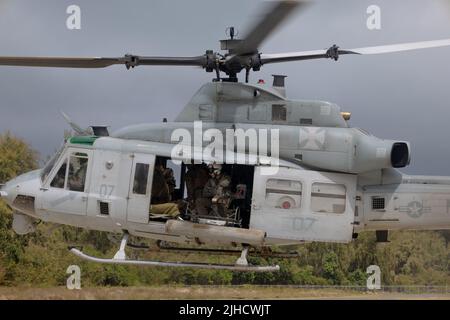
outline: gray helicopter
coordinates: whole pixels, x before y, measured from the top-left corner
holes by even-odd
[[[307,5],[302,1],[280,1],[274,3],[243,39],[237,39],[234,28],[229,28],[229,39],[220,41],[222,52],[209,51],[196,57],[155,57],[128,55],[112,58],[0,57],[0,65],[38,67],[79,68],[103,68],[122,64],[128,69],[140,66],[196,66],[215,74],[213,81],[202,86],[173,122],[152,123],[129,126],[110,134],[103,125],[84,130],[65,116],[77,134],[67,139],[61,149],[42,169],[25,174],[10,181],[1,187],[0,195],[14,211],[13,229],[19,234],[34,232],[38,220],[124,235],[119,249],[113,259],[93,258],[75,247],[70,250],[81,258],[100,263],[220,269],[243,271],[277,271],[279,266],[255,266],[248,264],[247,255],[274,245],[288,245],[315,242],[349,243],[363,231],[376,231],[377,242],[388,242],[388,230],[435,230],[450,229],[450,177],[405,176],[398,169],[409,165],[411,159],[410,144],[405,141],[380,139],[348,124],[351,115],[335,104],[321,101],[293,101],[286,97],[285,76],[274,75],[273,87],[263,83],[249,84],[249,75],[268,64],[318,59],[338,60],[343,55],[371,55],[450,46],[450,39],[343,50],[335,45],[323,50],[274,54],[264,54],[257,50],[270,33],[297,9]],[[196,251],[203,245],[235,246],[241,254],[235,265],[220,265],[131,260],[124,253],[131,236],[159,240],[162,247],[170,243],[192,245]],[[245,71],[245,82],[238,82],[238,75]]]

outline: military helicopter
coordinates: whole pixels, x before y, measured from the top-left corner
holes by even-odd
[[[219,269],[265,272],[279,270],[279,266],[254,266],[247,262],[248,250],[312,242],[349,243],[363,231],[376,231],[377,242],[388,242],[388,230],[418,229],[423,230],[450,229],[450,177],[407,176],[397,170],[410,164],[410,145],[407,141],[383,140],[347,124],[351,115],[335,104],[321,101],[293,101],[286,97],[284,76],[275,75],[272,88],[263,83],[250,84],[249,77],[251,71],[257,72],[266,64],[319,59],[339,60],[340,56],[382,54],[429,48],[450,46],[450,39],[343,50],[336,45],[323,50],[273,54],[262,54],[258,48],[271,32],[298,9],[307,6],[304,1],[279,1],[271,4],[264,15],[242,39],[237,39],[235,28],[229,28],[229,39],[220,41],[222,52],[207,51],[196,57],[160,57],[127,55],[115,58],[0,57],[0,65],[15,66],[73,68],[103,68],[122,64],[128,69],[140,66],[196,66],[215,74],[213,81],[202,86],[173,122],[151,123],[130,126],[109,134],[107,127],[100,126],[84,129],[68,120],[77,134],[67,139],[59,152],[41,169],[20,176],[1,186],[0,196],[14,211],[13,229],[19,234],[34,232],[37,220],[123,235],[117,254],[111,259],[88,256],[77,248],[70,248],[72,252],[81,258],[100,263]],[[187,245],[215,245],[236,247],[241,254],[235,265],[129,260],[124,252],[131,236]],[[164,208],[177,208],[179,215],[161,214],[153,202],[154,192],[164,188],[155,184],[158,173],[171,167],[176,180]],[[220,190],[221,195],[204,196],[205,183],[198,189],[192,190],[192,179],[200,179],[202,170],[209,169],[204,180],[216,179],[212,191]],[[197,204],[198,199],[209,200],[202,213]],[[245,82],[238,82],[238,75],[245,71]],[[182,210],[174,201],[185,204]]]

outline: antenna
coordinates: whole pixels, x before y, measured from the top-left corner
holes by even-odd
[[[239,35],[239,34],[238,30],[233,26],[226,28],[226,35],[230,37],[230,40],[235,40],[233,39]]]

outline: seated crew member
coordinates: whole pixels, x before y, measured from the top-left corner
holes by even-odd
[[[169,187],[164,176],[164,167],[160,165],[155,167],[152,186],[152,192],[150,209],[150,213],[156,215],[165,215],[173,218],[178,217],[180,213],[177,204],[173,203],[170,203],[171,198],[170,191]]]
[[[185,175],[185,179],[187,192],[187,198],[189,203],[191,207],[197,209],[197,200],[203,197],[203,190],[210,177],[208,167],[204,164],[199,165],[188,165],[188,170]],[[197,213],[202,215],[201,213],[197,212]]]
[[[163,173],[163,175],[168,187],[170,196],[172,197],[176,187],[176,181],[174,175],[174,173],[172,169],[167,167],[167,168],[162,167],[161,169]]]
[[[85,184],[85,179],[87,171],[87,160],[83,159],[75,158],[77,160],[71,160],[76,163],[76,167],[80,167],[76,170],[72,163],[71,163],[69,167],[69,177],[68,184],[69,188],[71,191],[75,191],[84,192]]]

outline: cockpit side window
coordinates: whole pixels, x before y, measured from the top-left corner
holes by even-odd
[[[341,214],[345,213],[346,207],[346,197],[347,193],[345,185],[326,183],[313,183],[312,187],[311,198],[311,206],[312,210],[316,213],[328,213]]]
[[[87,172],[88,162],[88,155],[84,153],[73,153],[70,158],[68,173],[68,180],[67,187],[70,191],[85,192],[85,185]]]

